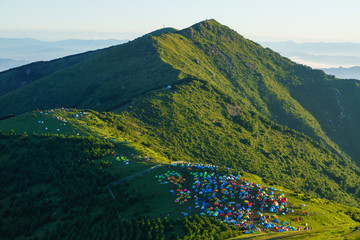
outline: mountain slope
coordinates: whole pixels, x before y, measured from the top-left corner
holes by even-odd
[[[125,132],[128,139],[162,154],[173,161],[205,162],[219,165],[223,164],[262,176],[287,186],[319,196],[354,205],[358,205],[359,182],[360,169],[352,163],[348,157],[343,158],[312,139],[288,128],[274,123],[267,118],[241,107],[241,103],[229,97],[209,83],[196,80],[189,80],[189,82],[179,85],[175,85],[173,90],[160,90],[140,98],[135,99],[126,109],[122,109],[119,118],[117,115],[103,116],[106,121]]]
[[[175,171],[185,175],[191,183],[192,177],[188,168],[166,164],[149,170],[157,163],[152,160],[148,162],[127,144],[114,144],[108,140],[91,137],[67,136],[49,134],[32,136],[0,133],[0,170],[2,177],[0,199],[1,229],[0,233],[1,239],[46,239],[50,238],[65,239],[114,239],[130,239],[134,238],[157,239],[194,239],[209,238],[222,239],[236,236],[245,237],[244,231],[215,217],[199,216],[200,210],[195,207],[195,197],[180,205],[173,201],[178,197],[171,194],[171,185],[160,181],[159,176]],[[246,173],[242,173],[243,180],[239,180],[250,186],[263,187],[262,193],[268,192],[267,197],[278,196],[285,193],[290,211],[286,215],[271,213],[266,210],[261,212],[273,223],[275,215],[280,222],[291,221],[291,226],[303,230],[306,222],[314,231],[296,231],[298,235],[302,235],[309,239],[316,239],[333,234],[347,234],[348,239],[356,239],[359,235],[358,229],[360,218],[360,210],[322,199],[315,198],[283,188],[272,183],[268,184],[268,180]],[[264,237],[266,229],[260,225],[261,221],[255,219],[251,221],[265,231],[261,234],[252,235],[254,237]],[[220,167],[216,174],[231,174],[238,171],[228,170]],[[128,157],[130,165],[116,160],[116,155]],[[244,199],[228,199],[243,204]],[[251,218],[259,215],[251,212]],[[184,212],[192,216],[184,217]],[[61,114],[57,110],[53,114]],[[192,173],[197,173],[193,167]],[[209,167],[208,172],[213,171]],[[187,187],[188,183],[182,184]]]
[[[338,121],[339,111],[336,92],[338,88],[350,89],[350,81],[338,83],[336,79],[327,75],[320,71],[296,64],[274,52],[244,38],[234,31],[210,19],[180,31],[171,28],[160,30],[128,43],[101,51],[98,55],[69,68],[59,70],[52,75],[41,78],[35,83],[24,86],[0,97],[0,115],[12,113],[17,114],[38,108],[71,107],[89,108],[101,111],[114,109],[129,102],[132,98],[152,90],[164,87],[185,78],[190,77],[209,81],[230,96],[241,101],[242,106],[264,115],[276,122],[305,133],[317,140],[325,143],[342,156],[342,152],[337,145],[353,158],[355,162],[359,162],[359,148],[353,147],[353,142],[360,142],[360,134],[356,133],[349,138],[343,132],[357,131],[355,122],[359,121],[359,111],[355,106],[359,98],[357,92],[342,92],[341,96],[349,96],[347,106],[341,108],[346,116],[337,128],[344,128],[345,131],[334,130],[333,122]],[[10,77],[4,76],[5,81],[9,81]],[[7,74],[14,73],[15,69]],[[17,81],[22,82],[18,76]]]
[[[163,87],[175,80],[177,75],[177,71],[173,69],[167,64],[163,62],[158,58],[156,50],[151,42],[151,37],[147,36],[136,40],[132,42],[107,49],[101,51],[101,53],[80,63],[65,69],[60,70],[51,75],[42,78],[17,90],[4,95],[1,97],[1,114],[15,113],[16,114],[38,108],[51,108],[64,106],[90,108],[100,110],[110,110],[129,101],[131,98],[151,89]],[[19,99],[19,104],[9,104],[13,99]]]
[[[93,51],[80,54],[74,55],[46,62],[37,62],[29,64],[13,69],[6,71],[0,73],[0,96],[4,95],[8,93],[16,90],[28,84],[40,79],[48,76],[55,72],[65,69],[78,63],[99,53],[99,51]]]
[[[360,97],[358,83],[353,81],[340,81],[317,70],[313,70],[305,66],[296,64],[268,49],[264,49],[258,45],[243,38],[234,31],[212,20],[195,25],[176,34],[166,34],[155,39],[162,59],[181,71],[182,74],[210,81],[231,96],[242,101],[244,108],[253,109],[279,123],[302,132],[329,145],[338,152],[341,152],[334,141],[350,155],[359,164],[359,147],[354,147],[360,140],[359,129],[355,123],[360,120],[360,110],[356,107]],[[342,96],[348,96],[346,105],[342,106],[338,101],[337,93],[339,88],[343,89]],[[334,127],[334,123],[339,121],[340,112],[342,112],[341,122]],[[349,137],[348,133],[352,131],[357,132]]]
[[[314,117],[295,100],[290,95],[287,88],[287,84],[297,84],[287,81],[286,70],[292,68],[295,64],[281,57],[272,51],[263,49],[258,45],[243,38],[234,31],[211,20],[196,25],[177,34],[169,34],[156,38],[158,45],[159,51],[163,60],[169,63],[184,74],[209,81],[215,84],[221,89],[231,96],[244,102],[244,107],[256,110],[266,116],[276,119],[279,123],[287,125],[292,128],[297,129],[313,136],[320,136],[325,138],[325,135]],[[177,46],[185,51],[177,51],[176,45]],[[193,46],[187,50],[187,46]]]
[[[0,114],[25,112],[36,108],[75,107],[89,108],[102,111],[114,111],[120,114],[120,120],[110,118],[110,121],[120,121],[118,129],[127,131],[133,139],[143,138],[142,145],[154,152],[160,153],[164,157],[202,161],[214,161],[211,156],[232,165],[291,185],[321,196],[357,205],[359,169],[350,162],[349,154],[359,164],[356,145],[360,142],[357,125],[360,115],[356,104],[360,100],[356,82],[338,80],[320,71],[296,64],[274,52],[245,39],[234,31],[210,19],[180,31],[169,29],[149,34],[126,44],[103,50],[95,56],[4,95],[0,99]],[[185,84],[179,96],[172,87]],[[318,179],[322,179],[321,185],[316,185]],[[294,145],[287,144],[295,139]],[[297,132],[310,136],[313,140]],[[267,164],[264,169],[260,164]]]
[[[171,89],[162,89],[153,91],[132,100],[126,107],[116,110],[118,114],[108,113],[88,112],[83,119],[79,117],[82,111],[70,110],[56,110],[50,113],[36,113],[17,116],[0,122],[0,128],[9,131],[13,129],[18,132],[56,133],[69,134],[79,133],[83,135],[102,135],[121,140],[125,138],[136,149],[161,161],[169,159],[173,161],[201,162],[228,166],[256,174],[295,190],[305,192],[314,196],[322,197],[355,206],[359,204],[360,169],[350,161],[348,157],[343,157],[323,144],[317,142],[305,135],[281,125],[275,123],[266,117],[242,107],[241,102],[232,98],[207,81],[192,79],[187,79],[173,85]]]

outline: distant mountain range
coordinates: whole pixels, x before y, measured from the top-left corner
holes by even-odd
[[[300,52],[315,55],[338,56],[360,56],[360,43],[343,42],[337,43],[320,42],[316,42],[296,43],[292,41],[287,41],[283,42],[259,42],[262,46],[271,48],[277,51],[287,53],[287,54]]]
[[[356,67],[345,68],[341,67],[337,68],[330,68],[320,69],[322,70],[329,74],[333,75],[339,78],[350,79],[355,79],[360,80],[360,66],[354,66]]]
[[[359,71],[355,68],[349,68],[360,65],[360,43],[351,43],[347,42],[341,43],[327,43],[323,42],[305,43],[297,43],[290,41],[285,42],[260,42],[262,46],[270,48],[298,63],[304,64],[314,68],[321,69],[330,74],[332,74],[339,78],[352,78],[359,79]]]
[[[114,39],[104,40],[84,40],[74,39],[52,42],[41,41],[29,38],[0,38],[0,71],[2,71],[28,63],[38,61],[46,61],[70,55],[81,53],[87,51],[99,49],[127,42],[129,40],[118,40]]]

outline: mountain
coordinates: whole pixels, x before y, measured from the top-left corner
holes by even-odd
[[[0,71],[2,71],[32,62],[39,61],[47,61],[63,57],[70,55],[82,53],[86,51],[95,50],[123,43],[128,40],[117,40],[113,39],[103,40],[89,40],[71,39],[53,42],[49,42],[28,38],[0,38],[0,58],[13,60],[11,62],[7,61],[7,65],[0,64]]]
[[[0,115],[16,114],[37,109],[47,109],[62,106],[93,109],[99,111],[111,111],[128,103],[135,97],[187,79],[199,79],[207,81],[230,97],[241,102],[242,107],[259,113],[278,123],[304,133],[340,152],[338,145],[357,162],[359,154],[360,130],[355,123],[359,120],[359,111],[355,106],[359,100],[359,83],[351,80],[343,81],[324,74],[324,72],[296,64],[274,52],[244,38],[234,31],[214,21],[209,21],[177,32],[171,31],[158,36],[149,34],[128,43],[102,50],[97,55],[70,67],[59,70],[46,77],[40,76],[36,81],[0,96]],[[0,76],[0,84],[9,81],[10,77],[3,72]],[[11,75],[19,69],[6,72]]]
[[[313,42],[301,43],[297,43],[290,41],[284,42],[260,42],[261,46],[268,47],[274,50],[296,62],[310,66],[314,68],[334,68],[340,66],[354,66],[358,65],[360,57],[360,43],[354,43],[346,42],[340,43]]]
[[[359,208],[360,177],[359,158],[359,123],[360,83],[355,80],[343,80],[295,63],[273,51],[244,38],[233,30],[213,20],[207,20],[180,31],[170,28],[153,32],[125,44],[49,62],[37,63],[0,73],[0,83],[4,90],[0,97],[0,114],[4,119],[0,121],[2,152],[2,174],[7,177],[2,186],[6,190],[2,197],[2,205],[9,209],[9,198],[14,198],[22,206],[33,206],[22,219],[20,228],[45,232],[37,226],[46,226],[46,220],[29,223],[32,208],[55,213],[49,220],[53,225],[52,235],[77,236],[80,231],[83,238],[102,236],[103,229],[115,229],[120,237],[128,227],[127,237],[147,238],[134,227],[157,230],[151,235],[172,239],[185,228],[189,237],[198,230],[191,227],[202,221],[232,235],[231,228],[212,222],[208,219],[175,219],[185,214],[198,213],[192,200],[175,210],[170,203],[175,200],[165,195],[169,190],[153,184],[151,179],[171,168],[170,163],[185,161],[204,165],[211,164],[235,174],[249,174],[263,184],[289,190],[291,201],[298,210],[309,204],[307,211],[317,212],[326,210],[326,214],[309,218],[317,228],[342,225],[336,230],[354,234],[356,240],[359,218],[358,209],[336,204],[329,200]],[[0,232],[14,233],[13,216],[18,216],[22,208],[3,212],[7,228]],[[139,164],[126,170],[114,157],[123,156],[133,159],[144,159]],[[36,66],[40,70],[26,85],[9,83],[21,83],[26,69],[28,79]],[[157,220],[151,222],[137,216],[155,218],[159,213],[168,215],[171,220]],[[118,228],[118,219],[122,213],[125,219],[135,220]],[[163,166],[146,168],[148,158],[142,156],[151,156],[152,162]],[[83,228],[88,225],[98,226],[84,234]],[[29,203],[41,196],[44,200],[35,205]],[[180,173],[193,167],[180,166]],[[30,200],[23,203],[19,195]],[[185,179],[194,179],[189,173]],[[125,201],[115,200],[117,195]],[[290,218],[285,221],[294,221],[294,216]],[[192,185],[183,185],[189,190]],[[53,71],[46,71],[48,65]],[[173,235],[166,235],[164,229]]]
[[[339,78],[350,79],[355,79],[360,80],[360,66],[354,66],[356,67],[345,68],[341,67],[337,68],[325,68],[320,70],[322,70],[328,74],[334,75]]]

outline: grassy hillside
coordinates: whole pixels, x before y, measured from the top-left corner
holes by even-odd
[[[1,96],[0,106],[2,115],[12,113],[16,114],[36,109],[47,109],[60,107],[64,106],[68,107],[89,108],[97,110],[111,110],[126,103],[135,96],[138,96],[147,91],[164,87],[177,79],[178,72],[167,64],[161,61],[157,55],[156,49],[152,44],[151,36],[145,36],[131,42],[103,50],[97,55],[71,67],[58,71],[51,75],[40,79],[17,90]],[[16,99],[21,104],[11,103],[12,99]]]
[[[359,157],[360,151],[359,147],[360,141],[360,129],[358,126],[358,122],[360,118],[360,109],[357,107],[360,102],[360,83],[356,80],[342,80],[332,79],[332,80],[320,82],[310,82],[303,85],[298,91],[292,90],[292,93],[295,98],[316,117],[328,136],[332,139],[359,165]]]
[[[66,110],[59,109],[51,113],[35,113],[8,119],[0,122],[0,128],[9,131],[13,129],[20,133],[27,128],[37,133],[56,133],[82,135],[90,134],[113,139],[117,142],[127,141],[134,148],[163,162],[170,160],[175,161],[202,162],[228,166],[256,174],[298,191],[302,191],[312,195],[329,199],[354,206],[358,206],[359,201],[360,171],[358,167],[351,162],[350,158],[343,156],[303,134],[273,122],[261,115],[241,107],[241,103],[233,99],[209,83],[204,81],[188,79],[170,89],[157,90],[135,99],[126,107],[118,110],[120,114],[116,115],[112,113],[99,113],[94,111]],[[43,128],[48,126],[47,131]],[[67,125],[63,126],[65,120]]]
[[[231,97],[239,101],[242,107],[266,116],[272,121],[303,133],[327,145],[342,156],[344,151],[358,164],[359,149],[356,144],[360,142],[360,135],[356,124],[360,119],[360,112],[356,106],[360,99],[358,83],[353,81],[340,81],[319,71],[292,62],[269,49],[265,49],[214,20],[208,20],[179,31],[172,28],[161,29],[126,44],[102,50],[97,55],[68,68],[62,68],[50,75],[41,75],[38,80],[6,94],[0,97],[0,115],[17,114],[37,109],[47,109],[61,107],[87,108],[102,111],[111,111],[126,104],[134,98],[150,91],[168,86],[182,79],[193,78],[207,81]],[[9,72],[18,83],[23,81],[13,76],[22,69],[15,69]],[[9,82],[9,75],[3,75],[4,81]]]
[[[162,59],[189,76],[209,81],[217,86],[232,97],[242,101],[245,107],[251,110],[256,110],[261,113],[276,120],[280,123],[314,136],[325,136],[316,120],[295,100],[291,97],[284,83],[289,84],[278,75],[282,74],[286,76],[287,69],[291,69],[295,64],[273,52],[245,39],[234,31],[212,20],[195,25],[176,34],[167,34],[156,38],[158,46]],[[177,48],[184,49],[184,51],[178,51]]]
[[[165,165],[156,167],[151,171],[146,171],[157,164],[151,157],[149,162],[142,154],[132,149],[126,144],[114,144],[109,141],[91,137],[51,135],[22,135],[1,133],[0,138],[1,151],[0,160],[1,182],[0,211],[1,216],[0,235],[2,239],[46,239],[55,237],[59,239],[115,239],[134,239],[138,238],[155,239],[197,239],[206,238],[221,239],[243,235],[244,230],[220,221],[217,217],[199,216],[200,210],[196,208],[195,197],[182,205],[173,201],[178,197],[171,194],[171,184],[160,183],[158,176],[176,171],[188,179],[182,184],[187,188],[193,181],[190,173],[196,173],[197,169],[190,170],[186,167]],[[288,222],[290,226],[303,229],[306,223],[314,230],[300,231],[307,235],[314,234],[315,240],[323,231],[327,232],[336,225],[338,232],[351,230],[359,226],[360,210],[326,200],[313,198],[281,187],[277,195],[283,192],[288,199],[288,207],[294,211],[286,215],[276,214],[280,222]],[[242,177],[246,179],[246,183],[254,182],[263,186],[265,192],[269,189],[268,180],[244,172]],[[265,231],[264,227],[260,225],[261,220],[257,220],[255,211],[251,215],[251,222]],[[271,222],[275,221],[274,215],[266,208],[262,213],[270,218]],[[116,160],[117,156],[125,157],[130,164]],[[231,174],[226,170],[210,170],[220,174]],[[227,200],[243,204],[245,200]],[[280,187],[271,183],[271,190]],[[190,214],[184,218],[184,212]]]
[[[336,143],[353,158],[355,162],[359,162],[358,148],[352,143],[360,141],[359,134],[355,134],[350,137],[345,133],[358,130],[354,121],[360,121],[359,109],[355,107],[360,100],[357,83],[352,81],[340,81],[317,70],[294,63],[274,52],[244,38],[234,31],[210,19],[174,34],[167,34],[157,37],[155,41],[162,59],[181,71],[184,77],[189,76],[211,82],[230,96],[242,102],[242,107],[259,112],[276,122],[306,134],[327,144],[341,153]],[[340,101],[338,92],[343,96],[349,96],[346,103]],[[339,92],[339,87],[344,91]],[[331,133],[336,131],[336,135]]]
[[[172,90],[162,90],[151,93],[144,97],[135,100],[125,109],[120,110],[120,117],[113,115],[103,115],[104,120],[125,132],[130,140],[164,155],[168,158],[175,161],[181,160],[219,164],[223,164],[248,171],[281,183],[295,189],[309,192],[316,196],[320,196],[357,206],[358,205],[359,181],[360,172],[358,167],[354,165],[348,157],[340,155],[323,145],[300,133],[275,123],[263,116],[243,108],[240,103],[225,94],[207,82],[190,80],[185,84],[176,85]]]

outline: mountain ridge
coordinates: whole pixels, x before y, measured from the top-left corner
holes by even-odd
[[[341,152],[334,141],[347,151],[356,162],[360,162],[358,158],[360,151],[352,147],[354,141],[345,140],[340,129],[347,134],[355,128],[354,124],[360,116],[351,101],[356,101],[356,91],[360,91],[355,82],[354,93],[347,98],[346,106],[341,106],[338,97],[348,95],[337,90],[337,80],[321,71],[294,63],[269,49],[263,49],[260,45],[246,39],[233,30],[213,20],[207,20],[182,30],[169,29],[154,35],[145,35],[128,43],[102,50],[98,55],[69,68],[58,71],[47,77],[8,93],[0,97],[1,115],[24,112],[38,108],[68,107],[89,108],[99,111],[110,111],[128,103],[133,97],[153,90],[162,88],[189,77],[210,81],[231,96],[243,102],[243,106],[261,113],[278,123],[300,131],[328,145],[339,153]],[[352,118],[339,119],[339,115],[350,107]],[[318,96],[313,89],[320,89],[323,95]],[[4,74],[0,74],[0,82],[8,81],[7,77],[1,80]],[[315,104],[308,99],[320,97]],[[352,84],[348,81],[338,84],[346,86]],[[11,102],[13,98],[21,100],[17,103]],[[360,142],[357,134],[355,142]]]
[[[7,65],[1,64],[0,67],[0,72],[29,63],[32,63],[38,61],[48,61],[68,56],[82,53],[86,51],[93,51],[115,45],[121,44],[127,42],[127,40],[118,40],[114,39],[102,40],[92,40],[70,39],[50,42],[29,38],[0,38],[0,46],[1,58],[5,58],[12,59],[12,62],[7,62]]]

